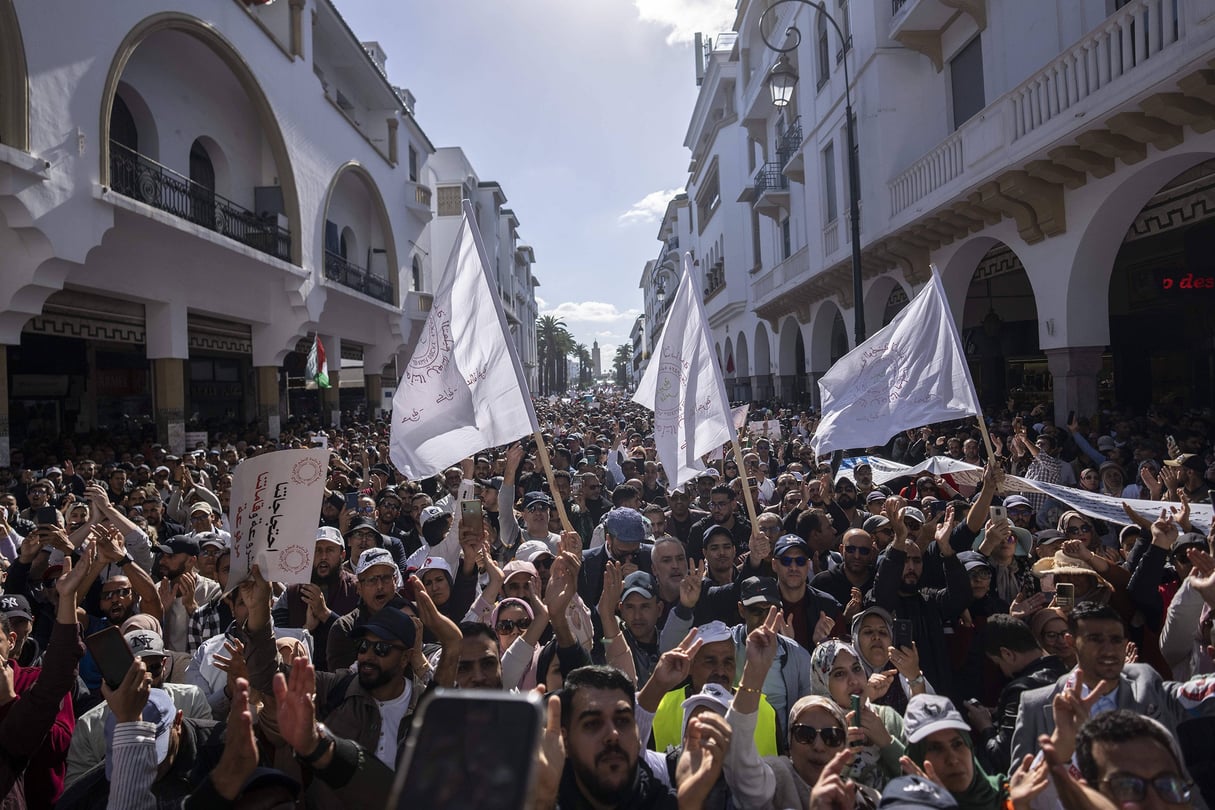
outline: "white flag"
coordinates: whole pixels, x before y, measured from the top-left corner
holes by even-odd
[[[982,413],[957,333],[957,329],[934,267],[931,280],[891,323],[835,363],[819,382],[823,415],[812,442],[819,454],[835,450],[881,445],[903,429]]]
[[[655,449],[673,488],[689,481],[706,468],[700,459],[722,445],[737,438],[720,371],[715,358],[699,293],[693,281],[690,255],[685,253],[683,275],[654,353],[632,400],[654,411]]]
[[[396,468],[413,479],[434,474],[480,450],[509,443],[538,429],[531,399],[514,345],[510,338],[499,299],[490,278],[485,251],[469,201],[464,200],[461,226],[420,338],[393,398],[390,456]]]

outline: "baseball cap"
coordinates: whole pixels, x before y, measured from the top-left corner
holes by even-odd
[[[138,657],[164,657],[166,653],[163,639],[161,635],[150,630],[138,629],[125,634],[124,637],[130,647],[133,654]]]
[[[888,496],[880,490],[876,489],[866,495],[866,503],[884,501]]]
[[[7,618],[23,618],[32,622],[31,606],[25,596],[17,594],[5,594],[0,596],[0,612]]]
[[[773,551],[774,556],[779,556],[794,548],[799,548],[810,555],[810,548],[807,542],[799,536],[795,534],[787,534],[780,537],[775,544]]]
[[[928,780],[918,776],[902,776],[890,781],[882,792],[878,807],[882,810],[919,810],[919,808],[932,808],[936,810],[945,810],[958,807],[957,800],[942,787]]]
[[[918,742],[938,731],[953,729],[969,732],[969,726],[949,699],[941,695],[920,694],[910,697],[904,719],[906,739],[910,743]]]
[[[903,510],[904,519],[910,519],[918,522],[922,526],[926,521],[923,511],[915,507],[909,506]]]
[[[519,545],[516,551],[515,558],[528,563],[534,564],[536,559],[546,555],[551,557],[554,556],[553,552],[546,542],[538,540],[527,540]]]
[[[383,538],[376,525],[374,520],[364,516],[360,516],[352,519],[343,537],[348,540],[356,531],[363,530],[370,530],[380,537],[380,545],[383,545]]]
[[[1003,505],[1007,508],[1018,507],[1016,506],[1028,507],[1032,506],[1031,505],[1026,497],[1019,495],[1014,495],[1004,498]]]
[[[623,583],[624,588],[620,601],[635,593],[641,595],[647,599],[653,598],[657,592],[653,577],[649,573],[638,570],[625,577]]]
[[[626,507],[617,507],[608,512],[604,523],[605,531],[621,542],[628,543],[641,543],[648,535],[646,520],[638,510]]]
[[[1047,545],[1056,543],[1068,539],[1064,533],[1051,529],[1046,529],[1033,534],[1033,540],[1036,545]]]
[[[715,480],[720,479],[720,473],[714,468],[710,467],[705,470],[695,477],[700,478],[709,478]]]
[[[167,692],[159,688],[150,688],[147,702],[141,714],[141,720],[155,725],[155,741],[156,763],[162,763],[167,756],[170,742],[170,733],[176,713],[176,708]],[[105,763],[105,771],[107,778],[111,778],[113,766],[112,754],[113,750],[112,741],[117,721],[113,712],[107,712],[103,727],[107,748]]]
[[[1172,546],[1172,550],[1176,551],[1181,548],[1193,546],[1206,549],[1207,541],[1205,536],[1198,532],[1187,532],[1179,534]]]
[[[555,506],[552,498],[548,494],[538,490],[527,492],[523,497],[522,502],[522,508],[525,510],[534,505],[539,504],[551,508]]]
[[[339,530],[330,526],[323,526],[318,528],[315,540],[317,542],[327,542],[342,548],[346,548],[346,543]]]
[[[873,515],[865,520],[862,525],[863,530],[871,535],[880,530],[890,525],[889,519],[882,515]]]
[[[719,620],[714,620],[700,626],[698,632],[698,639],[704,644],[710,644],[725,641],[729,641],[733,639],[730,628],[723,622]]]
[[[168,539],[166,542],[158,544],[155,548],[162,554],[170,554],[185,553],[196,556],[200,553],[200,545],[197,538],[189,535],[178,535]]]
[[[214,510],[210,504],[204,501],[198,501],[191,506],[190,511],[190,515],[201,512],[209,515],[213,514]]]
[[[450,582],[454,582],[454,575],[451,567],[445,558],[438,556],[428,556],[424,560],[418,567],[415,573],[420,577],[423,572],[430,570],[441,570],[446,574]]]
[[[392,555],[387,549],[377,547],[365,550],[360,557],[356,570],[356,576],[363,573],[373,566],[382,565],[389,566],[396,570],[398,570]]]
[[[1167,466],[1187,468],[1195,471],[1201,474],[1205,472],[1206,465],[1203,459],[1199,455],[1193,454],[1183,454],[1174,459],[1167,460],[1163,463]]]
[[[493,476],[493,477],[486,479],[482,482],[482,486],[487,489],[492,489],[496,491],[500,491],[504,483],[504,479],[503,476]]]
[[[990,566],[986,557],[976,551],[962,551],[957,554],[957,558],[964,566],[967,572],[981,568],[989,568]]]
[[[507,563],[503,570],[503,583],[507,582],[512,577],[518,574],[524,574],[529,577],[538,575],[537,568],[530,562],[516,559]]]
[[[412,648],[415,642],[416,632],[412,619],[400,609],[390,606],[385,606],[370,619],[367,624],[355,627],[350,634],[351,638],[358,639],[370,633],[374,634],[385,640],[396,640],[402,642],[408,648]]]
[[[194,535],[199,542],[200,549],[210,546],[217,547],[221,549],[228,548],[228,542],[221,536],[214,532],[205,532]]]
[[[741,602],[745,608],[762,604],[781,605],[781,599],[777,580],[771,577],[752,576],[742,581],[741,586]]]
[[[427,523],[437,518],[447,517],[450,514],[440,507],[432,505],[424,508],[421,512],[419,518],[419,525],[424,528]]]
[[[683,718],[681,730],[681,736],[685,730],[692,711],[698,707],[705,707],[717,714],[724,716],[729,708],[732,700],[732,695],[727,688],[717,683],[706,683],[701,691],[687,698],[682,702]]]

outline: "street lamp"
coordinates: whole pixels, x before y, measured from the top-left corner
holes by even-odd
[[[866,332],[864,315],[859,216],[859,166],[856,145],[855,120],[852,107],[847,57],[842,59],[844,69],[846,130],[848,158],[850,219],[854,307],[854,331],[857,346],[864,341]],[[794,24],[785,29],[785,40],[793,42],[786,47],[780,47],[772,43],[765,32],[765,20],[777,8],[785,3],[794,2],[812,7],[830,23],[840,37],[842,53],[847,51],[847,38],[838,23],[827,11],[824,3],[811,0],[777,0],[761,14],[759,22],[760,35],[766,46],[780,54],[767,79],[773,105],[780,110],[790,103],[799,77],[787,55],[798,47],[802,40],[801,32]]]

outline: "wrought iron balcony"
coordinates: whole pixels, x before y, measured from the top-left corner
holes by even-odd
[[[349,262],[339,254],[326,250],[325,257],[325,276],[330,280],[389,304],[394,304],[392,285],[387,279],[379,277]]]
[[[799,115],[789,125],[781,137],[777,140],[776,149],[782,169],[788,163],[791,157],[799,151],[802,143],[803,131]]]
[[[782,172],[782,166],[778,163],[770,162],[762,165],[756,175],[755,180],[755,189],[757,194],[762,196],[764,192],[772,190],[788,190],[788,179]]]
[[[285,261],[291,262],[291,236],[289,230],[279,226],[277,215],[258,215],[159,163],[114,141],[110,141],[110,186],[113,191],[184,219],[194,224],[226,236],[255,249]]]

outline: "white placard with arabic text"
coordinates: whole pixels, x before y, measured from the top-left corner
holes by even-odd
[[[323,447],[303,450],[284,450],[254,457],[240,463],[234,472],[229,517],[233,546],[229,584],[230,591],[248,577],[255,563],[265,579],[290,584],[310,582],[317,524],[328,470],[329,451]]]

